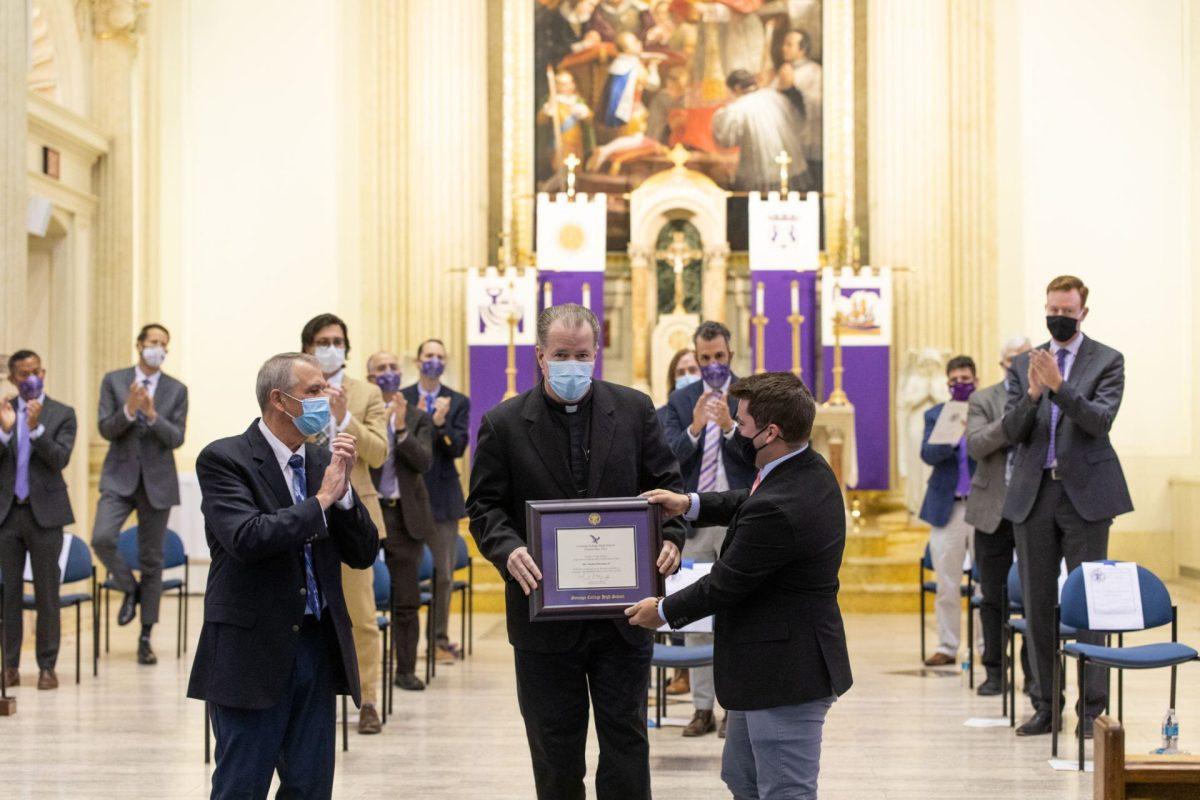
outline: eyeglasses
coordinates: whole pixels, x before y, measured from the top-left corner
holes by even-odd
[[[337,337],[339,338],[323,338],[314,340],[314,344],[317,346],[328,346],[344,348],[346,344],[346,340],[343,338]]]

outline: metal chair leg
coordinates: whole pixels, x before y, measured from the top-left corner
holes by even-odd
[[[82,634],[81,621],[81,604],[75,602],[76,616],[76,664],[75,677],[77,686],[81,681],[81,638]]]
[[[184,601],[183,588],[181,585],[178,591],[177,622],[177,635],[176,656],[179,660],[182,656],[183,626],[183,607]]]
[[[109,589],[105,586],[104,591],[104,651],[106,655],[110,652],[111,605]]]
[[[346,695],[342,695],[342,739],[343,737],[342,752],[348,752],[348,704]]]
[[[1061,723],[1061,711],[1059,699],[1061,694],[1061,683],[1060,656],[1056,646],[1056,651],[1053,658],[1051,703],[1052,707],[1052,757],[1058,757],[1058,730]]]
[[[1077,716],[1078,750],[1078,771],[1084,771],[1085,746],[1085,722],[1087,714],[1085,683],[1085,666],[1086,658],[1081,654],[1077,660],[1077,676],[1079,712]]]
[[[971,604],[971,597],[968,593],[967,616],[968,658],[968,674],[969,688],[974,689],[975,650],[974,629],[974,611]]]
[[[1016,648],[1015,643],[1017,638],[1015,632],[1009,631],[1009,661],[1010,677],[1008,689],[1009,693],[1009,706],[1010,728],[1015,728],[1016,691],[1015,692],[1016,680]]]
[[[211,764],[211,737],[210,708],[209,703],[205,701],[204,706],[204,764]]]
[[[923,567],[919,561],[918,572],[919,618],[920,626],[920,649],[922,662],[926,661],[926,620],[925,597],[923,582]]]

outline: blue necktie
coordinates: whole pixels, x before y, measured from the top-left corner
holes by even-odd
[[[151,385],[151,380],[148,378],[144,378],[141,383],[148,393]],[[141,410],[137,411],[135,416],[138,421],[145,422],[146,418],[143,412]]]
[[[312,613],[319,621],[321,614],[321,605],[315,575],[311,544],[306,542],[303,547],[307,586],[306,601],[306,613]],[[293,476],[293,496],[297,504],[303,502],[306,498],[306,480],[303,457],[297,454],[289,458],[288,465],[292,470]]]

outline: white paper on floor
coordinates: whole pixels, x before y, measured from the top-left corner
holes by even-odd
[[[1048,763],[1055,771],[1078,771],[1078,758],[1074,759],[1050,759]],[[1089,760],[1084,762],[1084,772],[1089,773],[1094,771],[1094,763]]]
[[[692,718],[676,717],[663,717],[661,721],[661,727],[686,727],[690,722]],[[648,720],[649,727],[654,727],[654,719],[652,718]]]
[[[1009,726],[1009,719],[1006,717],[973,717],[967,719],[964,723],[965,727],[980,728],[1003,727]]]

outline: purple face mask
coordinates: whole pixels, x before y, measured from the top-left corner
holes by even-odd
[[[724,386],[730,375],[730,369],[728,365],[720,362],[711,362],[701,368],[701,375],[706,384],[712,389],[717,390]]]
[[[445,367],[445,362],[440,358],[436,357],[432,357],[422,362],[420,368],[423,375],[430,378],[438,378],[443,374]]]
[[[20,397],[27,402],[35,400],[42,395],[44,384],[43,379],[39,376],[35,374],[27,377],[18,385],[18,389]]]
[[[375,376],[374,381],[383,393],[393,393],[398,391],[401,381],[401,375],[397,372],[385,372]]]
[[[968,382],[966,383],[955,383],[950,386],[951,398],[956,401],[967,401],[973,393],[975,389],[975,382]]]

